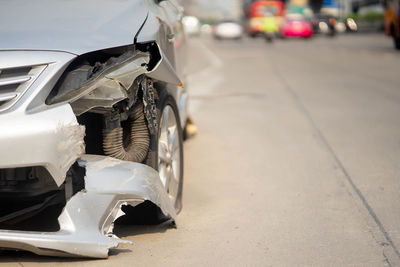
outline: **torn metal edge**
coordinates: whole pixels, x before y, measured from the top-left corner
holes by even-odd
[[[175,220],[176,212],[160,180],[158,173],[153,169],[143,164],[123,161],[103,156],[91,155],[84,155],[79,161],[79,165],[86,167],[86,188],[73,196],[67,203],[59,218],[60,230],[56,232],[28,232],[22,231],[0,230],[0,247],[21,250],[27,250],[39,255],[81,257],[107,258],[109,249],[118,247],[120,243],[131,242],[119,239],[112,232],[114,221],[122,215],[121,206],[127,204],[135,206],[147,200],[158,206],[165,216]]]

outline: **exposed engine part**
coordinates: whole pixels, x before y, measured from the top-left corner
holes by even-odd
[[[157,110],[155,102],[155,97],[157,96],[153,86],[153,82],[149,79],[143,79],[141,82],[141,86],[143,93],[144,112],[146,116],[147,121],[149,130],[152,135],[156,134],[157,128],[158,130],[157,119]]]
[[[143,104],[139,104],[134,110],[129,119],[130,127],[130,139],[127,147],[125,147],[124,140],[124,129],[120,126],[113,129],[112,130],[106,129],[103,130],[103,149],[105,154],[112,157],[123,160],[137,162],[142,162],[146,157],[149,146],[150,140],[149,134],[144,115]]]
[[[143,162],[146,158],[149,149],[150,141],[150,135],[156,134],[157,124],[157,111],[155,101],[157,94],[154,89],[152,80],[149,79],[142,75],[136,79],[132,86],[128,91],[131,95],[131,101],[125,102],[125,106],[114,109],[113,113],[109,113],[104,116],[103,143],[103,148],[104,154],[118,159],[136,162]],[[124,121],[129,123],[128,127],[123,126]],[[144,103],[139,103],[141,99]],[[136,108],[132,108],[135,104]]]

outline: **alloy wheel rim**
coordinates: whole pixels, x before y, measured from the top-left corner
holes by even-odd
[[[169,198],[171,199],[172,203],[176,203],[179,191],[180,167],[180,151],[179,136],[176,116],[171,106],[167,105],[164,109],[161,115],[158,148],[158,168],[161,181],[168,194]]]

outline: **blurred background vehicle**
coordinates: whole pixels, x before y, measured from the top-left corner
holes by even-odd
[[[394,45],[396,49],[400,49],[400,1],[398,0],[394,0],[389,4],[384,16],[384,27],[385,33],[387,36],[391,36],[393,39]]]
[[[263,35],[267,31],[268,33],[272,32],[276,32],[274,24],[278,25],[278,29],[280,24],[282,24],[285,12],[285,7],[283,2],[270,0],[268,1],[256,1],[250,5],[249,10],[247,10],[246,31],[249,36],[254,37],[258,35]]]
[[[187,16],[183,17],[182,21],[186,34],[190,36],[196,36],[200,35],[201,24],[198,18],[194,16]]]
[[[279,26],[277,21],[273,15],[268,15],[264,17],[262,27],[262,31],[267,41],[272,41],[279,33]]]
[[[213,34],[216,39],[234,39],[238,40],[242,38],[243,36],[243,29],[242,25],[238,22],[233,20],[223,20],[214,25],[213,32]]]
[[[313,35],[313,31],[311,26],[310,24],[302,15],[298,14],[287,14],[286,17],[285,21],[281,28],[281,31],[282,37],[294,37],[309,38]]]

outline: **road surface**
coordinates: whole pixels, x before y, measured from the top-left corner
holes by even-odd
[[[2,253],[0,260],[6,266],[245,266],[400,266],[400,75],[399,71],[400,53],[393,50],[391,40],[381,35],[345,35],[334,38],[319,37],[312,40],[279,40],[269,45],[261,39],[245,39],[241,41],[216,41],[208,37],[192,38],[188,84],[191,89],[191,111],[199,130],[198,135],[185,143],[185,164],[184,207],[174,228],[168,223],[157,226],[117,227],[116,231],[122,238],[133,241],[133,245],[123,245],[106,260],[76,260],[38,257],[28,253]]]

